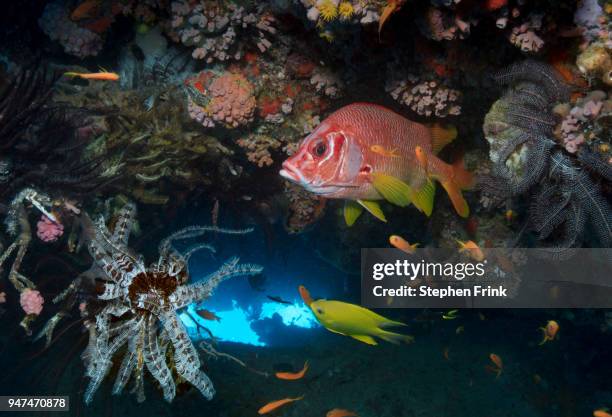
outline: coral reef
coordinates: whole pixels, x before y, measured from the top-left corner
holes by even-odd
[[[285,224],[285,229],[290,233],[301,233],[316,222],[324,213],[325,203],[325,199],[319,196],[309,193],[302,188],[290,183],[285,182],[285,193],[289,201],[289,209]]]
[[[461,114],[461,105],[460,107],[461,94],[459,91],[445,87],[436,81],[423,81],[419,82],[417,76],[409,76],[407,80],[392,81],[387,84],[386,89],[395,100],[408,107],[414,112],[422,116],[433,116],[442,118],[449,116],[455,116]]]
[[[273,164],[274,162],[272,158],[271,151],[278,150],[281,146],[281,142],[271,137],[263,135],[250,135],[246,138],[240,139],[237,142],[241,147],[245,149],[248,157],[248,160],[260,167],[269,166]]]
[[[457,39],[463,39],[469,36],[471,23],[453,15],[450,11],[445,11],[435,7],[430,7],[424,15],[420,27],[423,34],[430,39],[437,41],[447,41]]]
[[[39,316],[43,308],[44,300],[39,291],[28,288],[21,292],[20,297],[20,304],[22,308],[27,315],[32,315]]]
[[[253,35],[244,37],[245,39],[251,37],[261,53],[267,50],[272,44],[268,37],[277,32],[273,26],[274,18],[260,7],[255,10],[248,10],[234,1],[222,2],[207,1],[195,3],[184,0],[177,0],[171,2],[171,27],[170,36],[185,45],[194,48],[192,54],[193,58],[204,60],[209,63],[215,61],[238,60],[244,55],[244,43],[239,39],[244,31],[254,31]]]
[[[47,4],[43,14],[39,20],[39,25],[45,33],[52,40],[57,41],[63,46],[64,50],[67,54],[82,58],[90,56],[96,56],[102,49],[104,42],[102,36],[92,30],[80,26],[70,18],[70,12],[63,0],[57,0]]]
[[[569,105],[556,107],[556,113],[563,117],[561,124],[557,126],[555,133],[556,137],[561,141],[566,151],[570,153],[574,154],[578,151],[580,146],[586,143],[594,144],[597,138],[605,138],[608,128],[601,122],[610,117],[610,112],[612,109],[612,102],[607,97],[606,93],[600,90],[596,90],[579,99],[571,108]],[[604,141],[600,141],[599,145],[605,145]]]
[[[316,24],[324,38],[331,40],[330,35],[336,25],[344,25],[353,24],[366,25],[378,23],[380,19],[380,12],[385,2],[379,1],[337,0],[300,0],[301,4],[305,7],[307,19]]]
[[[190,117],[200,123],[205,127],[213,127],[218,123],[228,128],[235,128],[249,123],[253,120],[256,104],[253,87],[249,81],[241,74],[226,72],[219,74],[207,70],[201,72],[185,81],[188,98],[188,108]]]
[[[45,242],[53,242],[60,238],[63,234],[64,230],[64,226],[59,222],[53,221],[43,214],[40,219],[37,223],[37,229],[36,234],[39,239]]]

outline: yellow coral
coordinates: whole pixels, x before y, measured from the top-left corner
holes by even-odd
[[[338,11],[342,19],[343,19],[347,20],[351,18],[354,13],[354,9],[352,4],[348,1],[346,1],[339,4]]]
[[[326,21],[331,21],[335,19],[338,15],[338,9],[332,0],[322,0],[317,7],[320,13],[321,18]]]

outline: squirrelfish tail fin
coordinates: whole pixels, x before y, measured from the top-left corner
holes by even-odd
[[[457,213],[462,217],[467,218],[470,212],[468,205],[461,193],[461,190],[472,188],[473,182],[473,178],[471,173],[464,168],[462,158],[451,166],[450,174],[445,179],[444,177],[439,179],[442,186],[446,190]]]

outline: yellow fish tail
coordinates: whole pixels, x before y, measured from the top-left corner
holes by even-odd
[[[543,340],[537,345],[540,346],[541,346],[548,342],[550,340],[547,334],[546,333],[546,329],[542,327],[543,328],[538,328],[543,331]]]
[[[407,344],[414,342],[414,337],[409,335],[404,335],[379,329],[375,335],[381,339],[394,344],[406,343]]]
[[[380,321],[379,320],[378,326],[382,328],[393,327],[408,326],[404,323],[387,319],[383,317],[384,320]]]
[[[366,335],[353,335],[349,336],[361,342],[365,343],[369,345],[376,345],[378,344],[375,339],[370,336]]]

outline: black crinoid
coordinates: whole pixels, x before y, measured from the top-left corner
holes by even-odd
[[[567,153],[554,139],[553,131],[559,120],[553,112],[554,104],[569,101],[569,89],[556,75],[555,71],[546,64],[528,60],[513,65],[495,76],[495,80],[507,89],[500,99],[493,104],[485,119],[483,129],[490,146],[490,158],[493,163],[491,175],[479,179],[480,189],[485,193],[500,200],[521,196],[526,197],[529,206],[528,227],[536,237],[544,253],[556,258],[571,256],[571,249],[584,245],[585,232],[591,226],[601,246],[610,248],[612,241],[612,211],[609,201],[602,195],[600,184],[612,178],[612,169],[608,163],[595,154],[584,151],[574,155]]]
[[[101,175],[101,160],[84,159],[84,152],[89,140],[78,133],[79,129],[89,125],[91,115],[87,111],[62,104],[52,103],[51,98],[58,75],[40,66],[33,65],[19,71],[13,76],[9,76],[4,84],[0,83],[0,200],[4,200],[22,188],[30,187],[53,194],[59,191],[66,196],[78,197],[100,187],[113,179]]]

